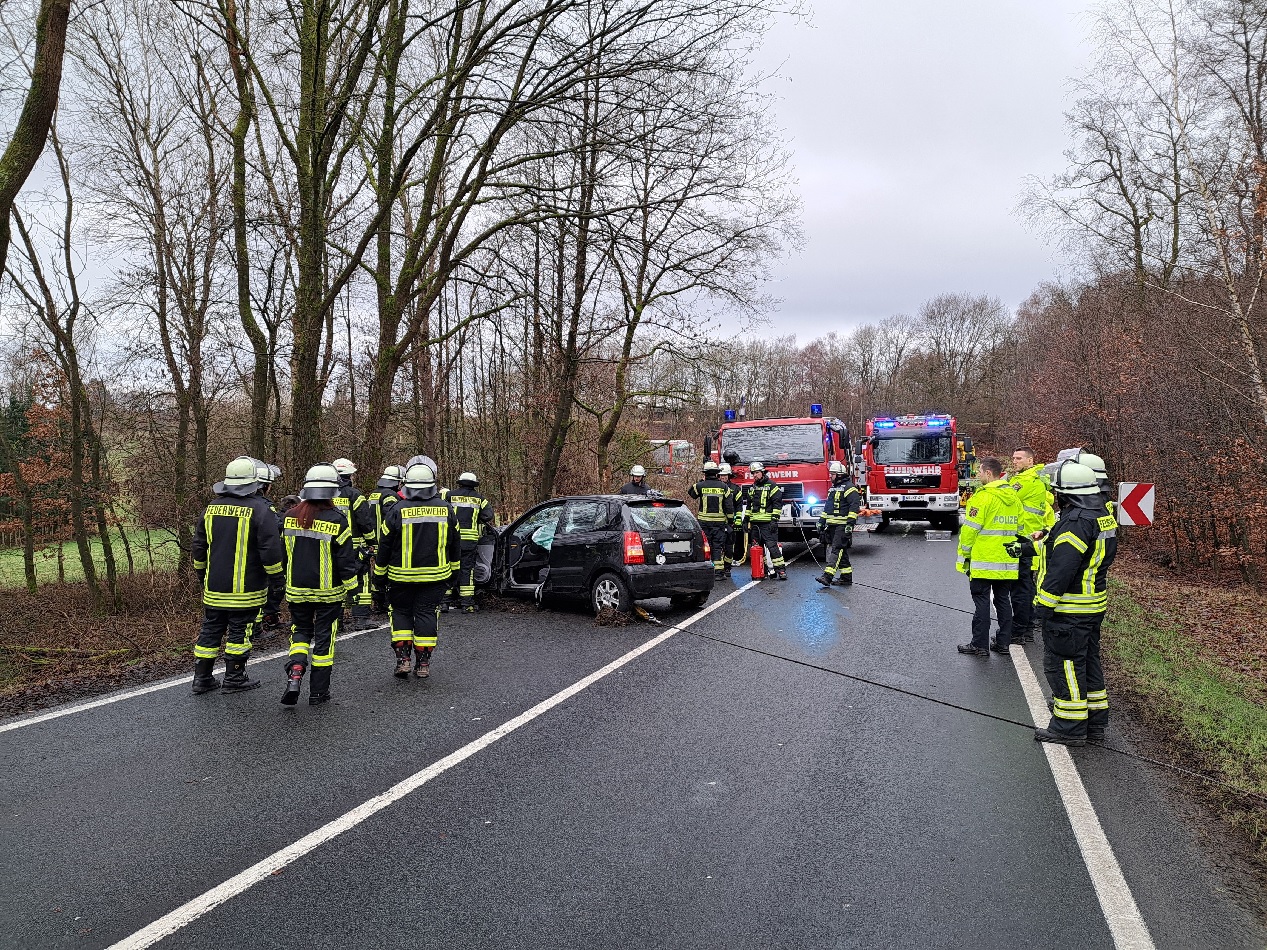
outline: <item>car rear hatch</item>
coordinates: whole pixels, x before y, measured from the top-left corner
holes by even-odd
[[[701,530],[691,511],[680,501],[669,499],[646,499],[627,502],[629,529],[641,535],[646,564],[669,564],[705,561]]]

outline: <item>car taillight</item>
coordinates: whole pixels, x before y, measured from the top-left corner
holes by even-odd
[[[704,561],[711,561],[712,557],[711,546],[705,533],[701,530],[701,537],[703,545],[704,557]]]
[[[625,531],[624,536],[624,564],[645,564],[645,554],[640,533],[636,531]]]

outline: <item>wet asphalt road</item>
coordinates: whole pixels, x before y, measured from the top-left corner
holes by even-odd
[[[289,948],[830,947],[1112,947],[1112,941],[1044,756],[1028,730],[693,636],[704,633],[1013,719],[1029,719],[1016,673],[1006,658],[961,658],[953,647],[967,639],[967,615],[863,587],[823,592],[808,556],[792,566],[788,584],[760,584],[567,701],[166,939],[161,947]],[[598,627],[580,610],[445,616],[430,681],[396,681],[384,631],[348,641],[339,648],[331,705],[283,708],[281,661],[255,668],[265,688],[237,696],[191,696],[182,685],[0,735],[0,948],[107,947],[663,632],[651,626]],[[1074,757],[1157,947],[1263,948],[1267,931],[1226,887],[1146,765],[1090,747]],[[971,606],[949,543],[925,541],[919,532],[861,539],[854,552],[858,581],[959,607]],[[713,601],[740,585],[721,583]],[[690,615],[665,609],[666,623]]]

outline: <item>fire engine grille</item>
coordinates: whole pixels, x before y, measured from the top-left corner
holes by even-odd
[[[781,486],[783,490],[783,497],[785,501],[801,501],[804,497],[804,487],[803,483],[783,483]]]

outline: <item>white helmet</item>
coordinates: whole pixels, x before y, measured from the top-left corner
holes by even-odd
[[[260,488],[259,473],[259,462],[248,456],[240,456],[227,463],[224,480],[212,488],[218,494],[227,494],[244,497],[254,494]]]
[[[458,481],[459,485],[474,487],[478,486],[479,481],[476,475],[471,472],[464,472],[459,476]]]
[[[749,463],[749,471],[754,474],[765,471],[765,465],[759,460],[754,460]]]
[[[704,475],[717,475],[719,472],[719,464],[711,460],[704,461],[702,468]]]
[[[1095,472],[1086,465],[1071,460],[1067,460],[1058,464],[1053,480],[1053,489],[1057,494],[1072,495],[1097,495],[1101,491]]]
[[[410,465],[405,474],[404,487],[408,489],[419,489],[434,488],[436,484],[435,473],[430,467],[421,463]]]
[[[337,458],[332,464],[337,473],[341,476],[349,476],[355,474],[357,470],[356,466],[347,458]]]
[[[1090,468],[1101,482],[1108,482],[1108,474],[1106,465],[1104,461],[1100,456],[1084,451],[1080,451],[1075,457],[1075,461]]]
[[[834,460],[829,463],[828,472],[832,475],[844,475],[848,474],[847,470],[842,461]]]
[[[390,465],[385,468],[383,473],[378,480],[377,487],[382,488],[387,488],[398,489],[404,481],[405,475],[405,471],[400,465]]]
[[[333,466],[321,464],[311,467],[305,475],[304,483],[299,494],[299,498],[304,501],[325,500],[333,499],[337,495],[339,487],[338,480],[338,474]]]
[[[630,471],[630,477],[643,477],[647,474],[645,468],[639,464],[635,464]]]
[[[718,475],[722,477],[730,476],[734,473],[731,466],[728,462],[722,462],[718,469]]]

